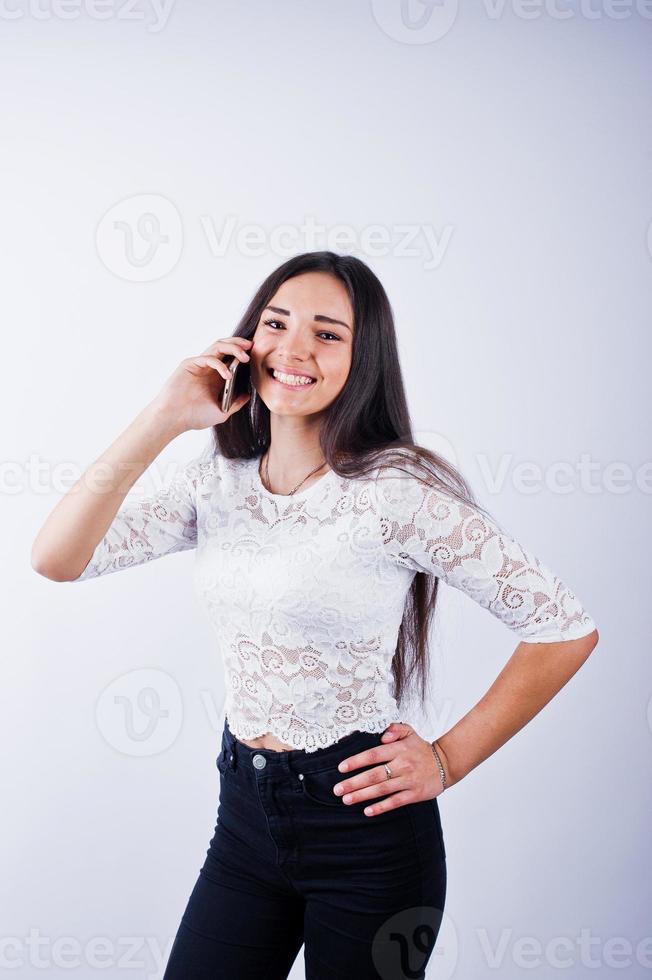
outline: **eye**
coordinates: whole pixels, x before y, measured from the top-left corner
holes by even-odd
[[[332,341],[341,341],[341,338],[333,333],[328,331],[321,331],[316,335],[321,336],[325,335],[328,338],[332,338]],[[265,325],[267,325],[274,329],[273,325],[275,324],[280,326],[280,327],[284,328],[284,324],[280,321],[276,319],[268,319],[263,321]]]

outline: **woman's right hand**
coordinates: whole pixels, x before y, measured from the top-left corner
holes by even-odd
[[[253,340],[243,337],[228,337],[212,343],[202,354],[184,359],[166,382],[153,402],[172,419],[180,430],[203,429],[223,422],[247,403],[250,397],[248,391],[235,397],[227,414],[221,411],[222,394],[226,380],[231,375],[224,357],[229,363],[235,354],[244,364],[250,361],[249,350],[253,344]]]

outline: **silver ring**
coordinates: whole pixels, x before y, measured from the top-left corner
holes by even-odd
[[[390,768],[388,764],[386,762],[384,765],[383,763],[386,773],[386,778],[389,779],[392,777],[392,773]]]

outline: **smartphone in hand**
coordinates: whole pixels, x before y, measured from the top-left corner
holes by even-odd
[[[236,386],[236,378],[238,369],[242,362],[236,355],[231,360],[229,366],[230,378],[226,380],[222,394],[221,409],[225,413],[229,411],[234,397]]]

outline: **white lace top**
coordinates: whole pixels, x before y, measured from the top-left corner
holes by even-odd
[[[393,697],[391,666],[409,585],[417,571],[427,571],[468,595],[506,625],[522,641],[541,643],[573,639],[590,633],[596,625],[575,594],[539,560],[474,509],[392,467],[357,480],[341,478],[333,470],[293,496],[273,494],[261,485],[257,459],[231,460],[205,452],[187,464],[163,489],[143,499],[126,499],[77,582],[141,564],[177,551],[195,548],[194,581],[212,624],[224,663],[228,722],[236,738],[251,739],[269,732],[296,748],[315,751],[354,731],[380,732],[402,716]]]

